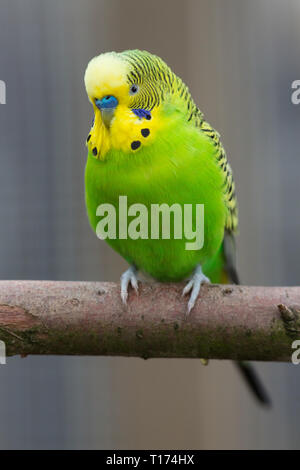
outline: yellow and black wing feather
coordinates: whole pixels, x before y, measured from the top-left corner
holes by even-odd
[[[237,202],[235,190],[235,185],[231,168],[226,156],[226,154],[220,140],[220,135],[210,125],[210,124],[203,120],[200,126],[201,130],[212,140],[216,149],[216,155],[217,163],[222,173],[223,177],[223,186],[224,202],[227,209],[227,214],[225,224],[225,229],[229,232],[235,233],[237,231],[238,223],[238,215]]]

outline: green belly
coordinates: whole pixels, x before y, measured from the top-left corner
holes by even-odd
[[[214,149],[206,137],[198,133],[178,140],[176,146],[170,147],[166,145],[165,150],[162,142],[143,149],[133,155],[123,154],[111,150],[105,161],[100,161],[89,155],[86,168],[86,203],[90,223],[95,231],[100,218],[95,215],[99,204],[109,203],[115,207],[117,219],[117,239],[105,240],[130,263],[134,263],[140,270],[161,281],[178,281],[188,276],[197,264],[203,264],[213,258],[220,248],[224,234],[225,212],[222,190],[222,175],[213,155]],[[186,243],[192,241],[185,238],[175,240],[171,223],[170,239],[151,239],[150,229],[148,239],[120,239],[118,236],[119,196],[127,196],[128,207],[133,204],[143,204],[148,210],[150,227],[151,204],[179,204],[184,212],[184,204],[192,204],[195,210],[196,204],[204,204],[204,244],[201,250],[186,250]]]

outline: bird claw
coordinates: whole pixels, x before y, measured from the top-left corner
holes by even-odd
[[[129,285],[131,285],[135,291],[138,296],[138,280],[136,275],[137,271],[135,267],[131,266],[121,275],[121,299],[123,304],[127,306],[128,293],[128,289]]]
[[[184,296],[190,292],[191,292],[187,310],[187,315],[189,315],[194,306],[199,294],[201,286],[204,283],[208,283],[210,282],[209,278],[204,275],[202,271],[201,266],[197,266],[194,273],[192,278],[191,279],[184,288],[182,294],[182,296]]]

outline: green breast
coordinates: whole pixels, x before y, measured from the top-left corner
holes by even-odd
[[[162,281],[178,281],[188,276],[198,263],[203,264],[213,257],[217,252],[223,240],[226,209],[224,203],[222,189],[222,176],[214,158],[215,149],[209,138],[193,127],[188,125],[178,117],[158,135],[153,145],[139,149],[136,153],[127,154],[113,150],[108,153],[105,161],[99,161],[89,154],[87,162],[85,175],[86,191],[86,204],[90,223],[95,231],[100,218],[95,215],[99,204],[109,203],[115,207],[117,218],[116,225],[117,239],[106,241],[130,263],[135,263],[139,269]],[[173,224],[171,222],[170,239],[151,239],[150,227],[151,221],[151,204],[164,204],[170,205],[179,204],[184,214],[184,204],[192,204],[195,210],[197,204],[204,204],[204,244],[201,250],[186,250],[186,243],[191,241],[185,238],[175,239],[172,233]],[[143,205],[148,209],[149,239],[122,239],[118,238],[119,196],[127,196],[127,206],[138,203]],[[127,221],[134,219],[129,217]],[[195,220],[193,222],[196,231]]]

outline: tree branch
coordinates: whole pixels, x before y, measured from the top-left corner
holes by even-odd
[[[127,308],[121,304],[119,285],[114,283],[26,281],[0,281],[0,340],[5,342],[7,355],[22,354],[101,355],[119,356],[209,358],[248,360],[289,361],[293,350],[291,346],[294,338],[300,338],[300,287],[258,287],[203,285],[200,297],[190,315],[186,318],[187,299],[181,297],[182,284],[141,283],[139,297],[131,291]]]

